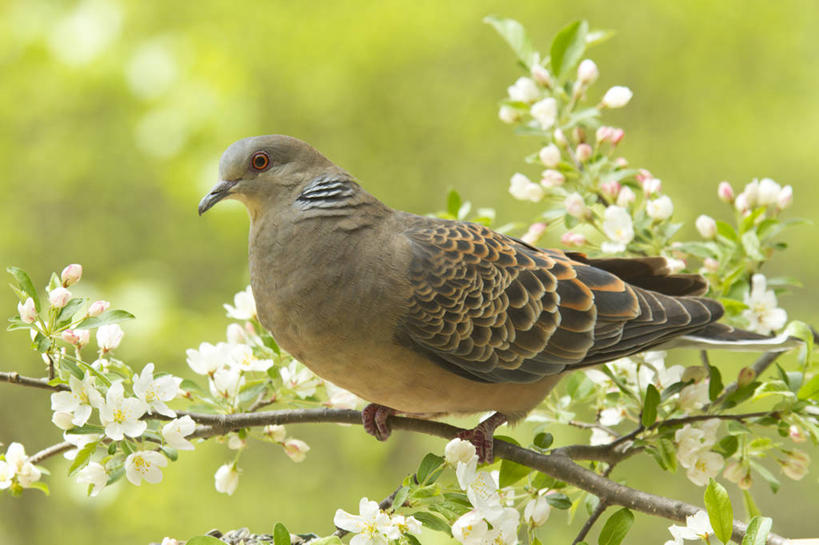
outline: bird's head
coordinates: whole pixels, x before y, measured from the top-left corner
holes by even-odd
[[[198,210],[200,215],[223,199],[236,199],[246,205],[252,216],[270,204],[285,203],[296,197],[304,185],[318,175],[341,170],[307,143],[292,137],[281,135],[266,135],[244,138],[230,145],[222,155],[219,166],[219,181],[199,203]]]

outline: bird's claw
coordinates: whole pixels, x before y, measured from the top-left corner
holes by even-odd
[[[377,404],[368,404],[362,411],[362,421],[365,431],[380,441],[384,441],[391,435],[391,427],[388,421],[389,417],[396,414],[396,410]]]
[[[487,463],[492,463],[494,460],[494,450],[493,446],[494,440],[494,432],[497,427],[507,422],[507,417],[500,413],[495,413],[472,429],[459,433],[457,437],[463,440],[468,441],[475,446],[478,462],[482,464]]]

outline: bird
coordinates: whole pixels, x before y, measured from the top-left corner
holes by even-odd
[[[224,199],[243,202],[249,214],[249,272],[259,320],[280,346],[322,378],[348,390],[370,403],[361,411],[365,431],[383,441],[391,435],[390,417],[398,413],[425,418],[493,412],[491,416],[458,436],[474,444],[481,462],[493,461],[493,433],[498,426],[519,421],[534,409],[565,374],[654,348],[675,345],[763,349],[789,347],[787,340],[770,338],[717,323],[725,311],[719,302],[705,297],[708,282],[697,274],[673,274],[664,257],[588,257],[583,253],[540,248],[478,224],[417,215],[391,208],[363,189],[354,177],[304,141],[283,134],[243,138],[228,147],[219,161],[219,181],[198,205],[199,216]]]

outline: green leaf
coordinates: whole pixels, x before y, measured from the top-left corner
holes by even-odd
[[[730,499],[726,490],[723,486],[712,478],[710,478],[704,494],[704,500],[709,519],[717,537],[724,543],[728,543],[731,537],[733,526],[733,511]]]
[[[447,212],[452,216],[456,218],[458,217],[458,213],[462,203],[461,197],[455,188],[450,190],[447,196]]]
[[[485,23],[490,24],[509,45],[523,64],[530,70],[534,60],[534,50],[524,28],[519,22],[512,19],[499,17],[491,15],[482,19]]]
[[[765,545],[772,523],[772,519],[767,517],[755,516],[750,522],[746,530],[746,534],[742,541],[742,545]]]
[[[709,379],[709,400],[712,401],[716,400],[723,391],[724,387],[720,372],[717,367],[708,364]]]
[[[572,504],[571,499],[566,495],[562,493],[550,493],[545,496],[547,503],[552,506],[558,509],[565,510],[570,508]]]
[[[410,491],[410,488],[407,486],[402,486],[396,493],[393,499],[392,504],[393,508],[401,508],[406,501]]]
[[[433,530],[440,531],[451,535],[451,529],[448,523],[442,518],[429,512],[421,511],[411,514],[425,526]]]
[[[241,405],[257,399],[260,395],[264,393],[268,385],[268,380],[262,380],[255,384],[251,384],[247,386],[240,392],[238,397]]]
[[[566,380],[566,392],[574,401],[583,399],[592,393],[595,389],[595,384],[587,377],[585,373],[572,373]]]
[[[59,366],[72,374],[79,379],[82,380],[84,376],[84,371],[75,363],[70,359],[66,357],[62,357],[59,362]]]
[[[598,540],[598,545],[619,545],[625,537],[633,523],[635,517],[628,508],[622,508],[609,517],[600,532]]]
[[[780,481],[764,466],[754,460],[750,460],[750,464],[753,468],[768,484],[773,492],[776,493],[781,485]]]
[[[177,461],[178,457],[178,451],[174,448],[167,446],[160,446],[160,450],[169,460],[173,461]]]
[[[742,244],[746,254],[752,259],[758,261],[762,261],[765,259],[762,253],[759,239],[754,231],[747,231],[742,236]]]
[[[35,304],[35,308],[40,312],[40,303],[38,294],[30,278],[26,272],[19,268],[14,266],[10,266],[5,270],[13,276],[17,283],[17,285],[27,296],[32,298]]]
[[[499,486],[502,488],[513,485],[528,475],[528,474],[534,470],[526,466],[504,459],[501,463],[499,475]]]
[[[537,489],[541,489],[545,488],[554,489],[564,488],[566,485],[564,482],[558,481],[552,477],[542,472],[538,472],[532,481],[532,486]]]
[[[657,416],[657,410],[660,400],[660,393],[653,384],[649,384],[646,390],[645,396],[645,400],[641,417],[642,425],[647,428],[655,423]]]
[[[720,454],[725,458],[728,458],[736,452],[738,448],[738,438],[734,435],[726,435],[711,449]]]
[[[747,490],[743,490],[743,498],[748,520],[761,515],[761,513],[749,491]]]
[[[734,228],[729,224],[723,221],[717,220],[717,234],[723,237],[729,241],[735,243],[739,242],[739,238]]]
[[[274,545],[290,545],[291,543],[290,534],[286,527],[281,523],[277,522],[274,527],[273,535],[274,539]]]
[[[801,387],[798,392],[798,398],[803,400],[808,399],[812,399],[816,398],[819,393],[819,375],[815,375],[815,376],[805,383]]]
[[[39,490],[45,494],[46,496],[50,496],[50,491],[48,486],[45,482],[41,481],[37,481],[30,484],[27,488]]]
[[[588,32],[588,23],[584,20],[572,22],[557,34],[552,43],[550,51],[551,65],[554,73],[560,80],[567,72],[575,67],[584,53],[586,46],[586,36]]]
[[[422,484],[428,484],[435,481],[443,468],[444,458],[429,452],[422,460],[416,473],[417,481]]]
[[[606,41],[615,35],[616,35],[616,31],[612,30],[602,29],[596,29],[588,32],[586,36],[586,43],[588,47],[592,46],[597,45]]]
[[[113,309],[104,312],[95,317],[89,317],[81,321],[76,327],[78,328],[89,329],[120,322],[134,318],[134,315],[124,310],[113,310]]]
[[[78,470],[86,465],[91,455],[96,449],[100,441],[95,441],[88,444],[78,451],[74,460],[69,469],[68,475],[71,476]],[[72,429],[71,434],[75,433]]]
[[[552,434],[547,432],[541,432],[536,435],[533,441],[534,446],[542,450],[546,450],[553,444],[554,438]]]
[[[74,316],[85,303],[85,299],[81,298],[72,298],[60,311],[56,320],[56,326],[58,330],[70,324]]]
[[[223,541],[211,536],[204,535],[202,536],[197,536],[193,537],[186,541],[186,545],[226,545]]]
[[[795,337],[801,339],[806,345],[805,361],[811,361],[811,357],[814,346],[814,336],[811,327],[807,324],[801,321],[794,320],[790,322],[786,328],[784,333],[789,336]],[[800,398],[802,397],[800,393]]]

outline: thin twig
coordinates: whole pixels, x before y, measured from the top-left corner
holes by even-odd
[[[572,543],[572,545],[575,545],[583,541],[587,534],[609,505],[606,501],[601,499],[598,503],[594,510],[584,524]]]
[[[764,353],[752,364],[751,368],[754,372],[754,377],[760,376],[779,356],[788,350],[784,350],[782,351],[773,351]],[[706,411],[712,407],[718,405],[724,401],[727,397],[738,389],[738,384],[736,381],[727,385],[719,396],[712,402],[703,407],[703,411]]]
[[[63,391],[71,389],[63,384],[50,385],[48,380],[22,376],[16,372],[0,372],[0,382],[6,382],[23,386],[56,391]]]
[[[77,447],[75,445],[67,441],[65,441],[51,446],[37,452],[29,457],[28,461],[34,464],[41,462],[46,459],[60,454]]]

